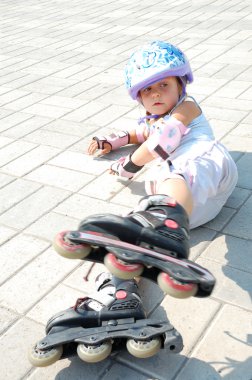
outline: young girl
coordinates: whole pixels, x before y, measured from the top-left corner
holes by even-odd
[[[188,61],[184,53],[175,46],[165,42],[155,41],[148,45],[144,46],[132,54],[125,69],[126,86],[131,97],[143,105],[146,111],[146,116],[141,119],[138,126],[130,132],[124,131],[104,137],[94,137],[88,148],[88,154],[94,154],[97,149],[102,149],[101,153],[105,154],[127,144],[141,144],[138,148],[127,157],[123,157],[111,165],[110,173],[124,177],[131,178],[149,162],[157,158],[157,165],[149,174],[149,178],[146,182],[146,191],[148,195],[159,194],[168,195],[176,200],[184,209],[189,217],[190,228],[194,228],[208,222],[218,214],[232,192],[237,182],[237,170],[234,162],[224,146],[215,139],[212,130],[199,105],[193,97],[187,95],[186,84],[193,82],[193,75]]]

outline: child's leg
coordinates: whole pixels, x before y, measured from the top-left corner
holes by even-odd
[[[185,180],[181,177],[181,179],[179,178],[169,178],[162,182],[158,184],[156,193],[159,194],[163,194],[168,195],[173,198],[184,208],[188,215],[189,216],[191,215],[193,207],[193,199],[191,191],[187,184]]]

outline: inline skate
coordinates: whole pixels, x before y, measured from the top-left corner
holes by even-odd
[[[151,195],[141,199],[137,208],[126,217],[110,214],[100,214],[87,217],[81,222],[77,231],[63,231],[56,236],[54,243],[55,250],[64,257],[74,259],[81,259],[104,264],[112,274],[121,279],[132,279],[137,276],[141,276],[156,282],[165,293],[177,298],[186,298],[191,296],[206,297],[210,295],[215,283],[215,279],[209,271],[194,262],[188,260],[189,250],[189,224],[186,212],[175,200],[165,195]]]
[[[76,351],[81,360],[90,363],[95,363],[103,360],[109,356],[112,350],[121,349],[126,342],[127,351],[132,355],[139,358],[146,358],[155,355],[161,348],[165,348],[174,353],[180,352],[183,347],[182,339],[180,335],[168,321],[151,320],[147,318],[139,295],[137,283],[133,280],[121,280],[108,273],[101,273],[96,280],[97,291],[91,296],[78,299],[75,306],[59,313],[50,318],[46,327],[46,337],[34,345],[29,351],[28,358],[32,365],[38,367],[44,367],[52,364],[64,356],[71,356]]]

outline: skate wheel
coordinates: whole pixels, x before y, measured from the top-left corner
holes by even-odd
[[[158,284],[163,291],[167,294],[173,297],[182,299],[184,298],[188,298],[195,295],[197,293],[198,289],[198,288],[197,284],[189,283],[182,283],[175,280],[167,274],[162,272],[160,272],[157,279]]]
[[[104,263],[108,270],[115,276],[121,279],[129,280],[141,275],[143,271],[144,267],[142,264],[129,264],[118,259],[114,254],[110,253],[106,255],[104,259]]]
[[[54,363],[58,360],[59,360],[62,355],[63,351],[63,347],[62,345],[54,347],[50,349],[46,350],[39,350],[35,344],[28,352],[28,359],[31,364],[36,367],[45,367],[50,365]]]
[[[112,345],[111,341],[107,341],[97,345],[93,346],[84,344],[78,344],[77,351],[77,353],[80,359],[86,362],[93,363],[99,362],[107,358],[110,354],[112,349]]]
[[[136,340],[132,339],[128,339],[127,342],[126,346],[129,353],[134,356],[138,358],[147,358],[153,356],[158,352],[161,347],[161,337],[157,337],[152,339],[144,341]]]
[[[57,234],[53,242],[53,246],[56,252],[60,255],[66,258],[73,259],[82,259],[86,257],[90,253],[91,249],[90,245],[84,244],[76,244],[67,239],[66,235],[70,231],[64,231],[62,232]]]

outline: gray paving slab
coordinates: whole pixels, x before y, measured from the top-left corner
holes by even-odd
[[[67,379],[105,380],[109,379],[154,380],[251,380],[252,264],[251,260],[252,238],[251,229],[252,199],[251,173],[252,161],[252,102],[251,1],[169,1],[97,0],[31,1],[3,0],[0,5],[0,257],[1,270],[0,315],[0,377],[6,380]],[[143,173],[139,174],[134,181],[117,181],[107,174],[107,167],[121,155],[116,151],[106,157],[92,159],[85,153],[88,143],[94,134],[133,127],[141,113],[139,107],[129,99],[123,85],[123,69],[126,60],[134,47],[154,39],[164,39],[181,46],[190,59],[195,79],[189,91],[201,104],[213,127],[216,137],[228,147],[237,164],[239,175],[237,187],[218,216],[212,221],[190,232],[191,258],[211,270],[216,277],[217,284],[211,298],[179,300],[163,295],[157,286],[146,280],[140,280],[139,287],[148,314],[154,317],[167,318],[183,336],[184,348],[180,354],[171,354],[163,350],[151,359],[135,359],[124,350],[95,365],[83,363],[77,356],[63,359],[44,369],[33,368],[27,359],[27,350],[36,341],[43,337],[45,324],[51,315],[75,303],[76,299],[87,295],[94,290],[94,279],[105,267],[99,263],[94,266],[87,282],[83,279],[89,272],[91,263],[64,259],[56,254],[50,245],[57,231],[75,228],[82,218],[91,214],[109,212],[124,214],[130,211],[144,194]]]

